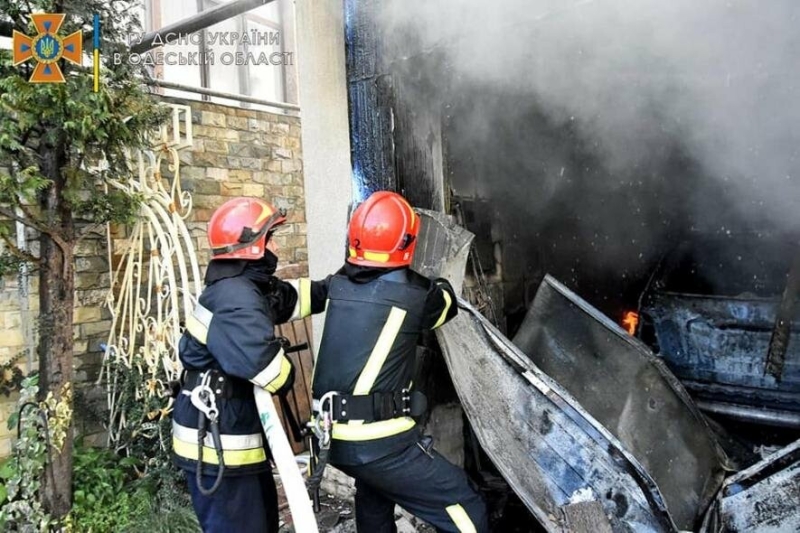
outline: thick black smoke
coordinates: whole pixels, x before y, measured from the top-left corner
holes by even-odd
[[[445,45],[450,64],[466,82],[535,96],[555,120],[576,120],[584,134],[599,142],[610,169],[629,168],[644,160],[665,143],[678,139],[689,154],[702,163],[707,174],[733,182],[749,193],[743,196],[768,198],[779,219],[800,226],[798,203],[800,132],[800,3],[793,0],[748,1],[636,0],[579,1],[501,0],[489,3],[475,0],[408,0],[390,3],[383,17],[387,34],[406,40],[411,33],[429,47]],[[474,130],[488,139],[493,132]]]
[[[588,247],[596,256],[592,269],[625,274],[626,264],[639,278],[658,260],[669,237],[677,233],[746,231],[797,232],[800,226],[800,3],[795,0],[746,1],[692,0],[494,0],[401,0],[387,3],[379,18],[386,40],[415,53],[426,50],[445,55],[448,72],[440,72],[440,63],[424,75],[435,81],[447,75],[447,88],[439,97],[450,106],[450,168],[461,177],[462,192],[496,199],[505,211],[528,212],[516,222],[520,241],[538,240],[544,268],[568,273]],[[462,177],[468,172],[477,176],[471,184]],[[533,247],[520,243],[523,253],[532,253]],[[411,95],[420,101],[431,95]]]

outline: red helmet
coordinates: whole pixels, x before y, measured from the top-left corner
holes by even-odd
[[[208,237],[212,252],[212,260],[221,259],[239,259],[254,260],[261,259],[264,255],[268,236],[272,229],[286,221],[284,209],[277,209],[265,201],[256,198],[238,197],[226,202],[214,212],[208,225]]]
[[[348,262],[359,266],[388,267],[408,266],[412,261],[421,220],[406,200],[396,192],[380,191],[373,194],[356,209],[350,221],[348,235]]]

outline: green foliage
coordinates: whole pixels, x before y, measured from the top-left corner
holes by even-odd
[[[0,252],[0,277],[3,277],[7,275],[17,273],[21,270],[22,266],[26,264],[25,260],[14,254],[4,250],[5,251]],[[0,393],[2,393],[2,389],[0,387]]]
[[[23,379],[18,411],[8,419],[8,428],[15,431],[19,425],[20,433],[14,447],[14,455],[6,460],[0,467],[0,531],[9,532],[25,532],[48,531],[55,525],[55,521],[45,512],[39,500],[41,480],[48,454],[46,434],[44,423],[47,416],[35,401],[38,390],[38,376],[33,376]]]
[[[74,504],[69,520],[69,530],[76,532],[128,532],[153,531],[182,533],[187,532],[196,533],[199,527],[185,492],[172,494],[165,488],[170,486],[159,476],[140,476],[141,461],[131,457],[122,458],[111,450],[103,448],[95,448],[77,445],[74,456]],[[159,474],[168,474],[168,471],[159,470]]]
[[[155,506],[151,500],[151,513],[137,515],[136,519],[126,531],[130,533],[138,533],[142,531],[150,531],[168,533],[200,533],[201,529],[190,503],[185,502],[180,506],[174,503],[166,505]]]
[[[69,520],[69,530],[76,532],[128,532],[153,531],[182,533],[186,532],[197,533],[199,527],[186,493],[178,484],[177,472],[168,464],[149,469],[148,475],[141,475],[142,461],[132,457],[121,457],[109,449],[87,447],[78,445],[74,457],[74,504]]]
[[[60,524],[45,512],[39,500],[41,480],[48,457],[43,418],[52,419],[55,414],[42,410],[46,403],[36,403],[38,380],[36,375],[23,379],[18,411],[8,420],[8,428],[16,431],[18,423],[21,430],[13,456],[0,463],[0,531],[11,533],[63,531],[79,533],[90,533],[155,531],[169,533],[196,533],[200,530],[187,493],[183,474],[172,465],[168,453],[159,440],[141,438],[137,449],[144,452],[143,459],[118,454],[109,449],[89,447],[77,442],[73,455],[73,508],[66,521]],[[51,437],[54,430],[48,427]]]
[[[53,183],[39,174],[38,168],[34,166],[30,166],[19,170],[13,175],[9,173],[0,173],[0,202],[12,204],[16,201],[16,195],[20,195],[23,199],[28,200],[35,198],[38,193]],[[0,147],[3,143],[2,134],[0,134]],[[12,144],[17,141],[9,138]]]
[[[6,244],[10,242],[13,245],[16,240],[15,231],[15,222],[8,220],[6,221],[0,221],[0,248],[0,278],[7,276],[17,275],[21,273],[24,266],[29,263],[29,258],[15,247],[11,247]],[[2,169],[0,169],[0,181],[3,177]]]
[[[91,70],[59,61],[66,83],[30,84],[33,61],[13,66],[11,51],[0,50],[0,166],[0,218],[14,219],[41,233],[43,241],[49,239],[69,258],[80,236],[75,229],[75,220],[127,223],[133,220],[141,199],[136,195],[127,195],[109,186],[109,180],[126,181],[134,176],[127,157],[130,150],[147,145],[147,134],[163,123],[169,114],[143,86],[144,70],[125,61],[113,62],[114,54],[127,52],[129,34],[142,32],[136,17],[141,0],[0,0],[0,21],[11,23],[18,32],[34,35],[31,13],[66,13],[59,35],[66,36],[78,30],[90,33],[95,13],[101,18],[102,78],[100,92],[94,93]],[[141,463],[110,467],[111,456],[81,449],[76,461],[89,457],[76,472],[82,484],[75,484],[74,526],[79,529],[83,520],[90,531],[122,531],[138,520],[148,518],[165,508],[160,495],[171,487],[166,479],[176,473],[165,459],[163,405],[153,411],[153,405],[141,403],[139,431],[130,433],[128,455],[141,451]],[[53,523],[38,501],[49,441],[55,442],[65,435],[71,419],[69,400],[62,402],[51,396],[42,406],[34,401],[36,385],[29,383],[22,395],[34,404],[21,414],[23,431],[0,484],[0,531],[47,531]],[[0,230],[6,248],[15,254],[0,256],[0,272],[10,272],[24,259],[37,260],[16,249],[8,228]],[[65,322],[51,327],[53,317],[41,316],[40,342],[56,337],[72,340],[72,325]],[[61,364],[65,381],[70,379],[72,351],[68,345],[62,354],[52,354],[53,365]],[[57,301],[41,308],[73,305],[73,296],[69,290],[48,295]],[[133,483],[131,471],[147,472],[148,483]],[[52,411],[52,427],[44,428]],[[92,461],[105,465],[102,469],[92,467]],[[43,268],[40,275],[47,276],[48,268]],[[68,467],[61,474],[70,476]]]
[[[148,486],[151,497],[148,501],[149,506],[148,512],[135,514],[132,519],[129,527],[123,530],[132,533],[138,533],[142,531],[155,531],[167,533],[199,533],[201,530],[187,491],[183,474],[170,464],[163,464],[157,468],[151,467],[147,475],[141,483]]]
[[[63,199],[73,216],[101,223],[129,220],[138,205],[137,197],[124,198],[122,193],[106,194],[104,184],[111,178],[124,180],[132,176],[126,156],[128,149],[145,146],[147,134],[164,121],[168,113],[143,86],[142,81],[147,75],[143,68],[124,61],[114,64],[113,56],[126,50],[130,34],[142,31],[136,16],[139,0],[116,0],[112,2],[96,0],[0,0],[0,19],[13,23],[16,30],[31,35],[35,32],[30,17],[31,12],[62,13],[67,14],[59,34],[67,35],[77,30],[91,32],[93,15],[97,12],[101,19],[102,78],[100,92],[94,93],[92,72],[65,61],[59,62],[67,81],[61,84],[35,84],[28,81],[33,69],[33,61],[13,66],[10,51],[0,51],[0,161],[11,168],[7,175],[0,174],[0,206],[35,205],[41,193],[51,187],[55,178],[63,183]],[[56,175],[43,168],[43,153],[64,152]],[[46,223],[53,213],[39,214],[29,211],[25,215]],[[57,223],[50,228],[57,232]],[[88,191],[88,197],[80,196]]]
[[[136,354],[130,366],[121,362],[109,362],[110,371],[114,381],[119,415],[124,417],[126,423],[121,427],[113,421],[119,432],[115,445],[120,449],[125,449],[130,456],[153,458],[164,450],[169,450],[171,446],[170,435],[170,419],[168,415],[170,408],[170,399],[166,397],[163,383],[165,376],[153,377],[141,372],[147,367],[140,354]]]
[[[72,203],[78,211],[91,220],[130,225],[136,221],[137,209],[141,201],[142,196],[115,190],[104,194],[94,194],[82,199],[73,199]]]
[[[135,358],[131,367],[121,362],[109,361],[108,368],[115,386],[120,414],[124,414],[125,424],[120,428],[119,420],[111,421],[120,433],[115,443],[116,451],[96,450],[89,452],[85,459],[75,456],[75,500],[71,520],[74,531],[86,532],[109,531],[152,531],[182,533],[196,533],[200,530],[188,494],[184,474],[173,465],[171,456],[170,401],[163,393],[162,381],[141,371],[148,366],[143,361]],[[108,473],[115,463],[124,473]],[[113,497],[118,498],[111,504],[102,503]]]
[[[73,457],[73,470],[74,500],[70,520],[75,531],[119,531],[129,524],[133,515],[148,511],[150,495],[146,490],[126,490],[126,485],[133,472],[134,460],[130,458],[121,459],[108,449],[86,447],[77,445]]]

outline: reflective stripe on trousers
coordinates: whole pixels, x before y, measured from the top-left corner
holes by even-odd
[[[262,463],[267,459],[263,444],[263,437],[261,433],[242,435],[231,435],[225,434],[221,435],[224,462],[228,466],[242,466]],[[187,427],[173,421],[173,450],[177,456],[192,460],[198,461],[198,433],[197,429]],[[220,463],[210,435],[205,435],[202,462],[215,465]]]

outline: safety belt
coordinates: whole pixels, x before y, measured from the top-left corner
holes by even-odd
[[[325,395],[325,402],[314,400],[314,412],[320,412],[323,408],[322,404],[325,403],[324,408],[329,411],[332,421],[337,422],[347,422],[353,420],[368,422],[382,421],[404,416],[419,417],[427,411],[427,398],[422,392],[405,390],[397,392],[380,392],[364,395],[357,395],[333,392]]]

